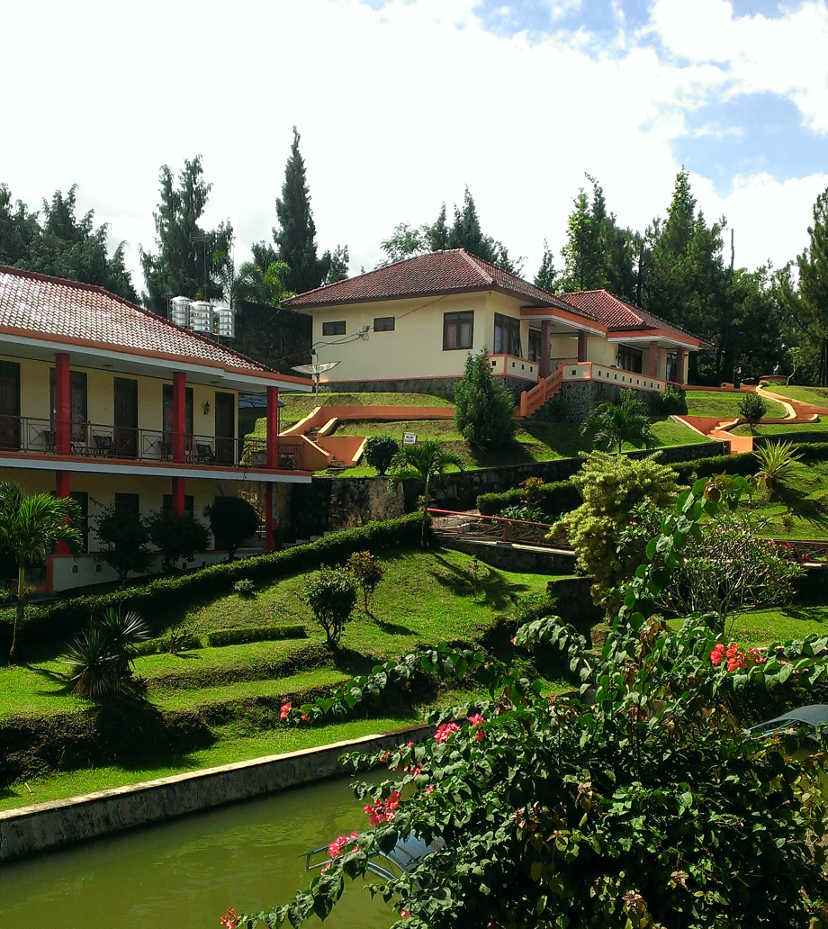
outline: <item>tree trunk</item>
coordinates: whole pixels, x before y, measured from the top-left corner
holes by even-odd
[[[12,641],[9,653],[10,660],[14,660],[18,628],[22,626],[24,620],[25,602],[25,567],[21,564],[18,568],[18,583],[16,609],[13,627]]]

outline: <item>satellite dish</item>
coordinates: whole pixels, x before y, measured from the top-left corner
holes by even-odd
[[[316,362],[309,364],[293,366],[292,369],[302,374],[310,375],[314,381],[314,390],[318,395],[318,387],[321,374],[328,372],[339,365],[341,361],[335,361],[331,362]]]

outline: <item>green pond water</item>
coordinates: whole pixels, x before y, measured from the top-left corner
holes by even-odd
[[[14,863],[0,865],[0,927],[11,929],[218,929],[220,916],[230,904],[238,910],[254,912],[289,900],[295,890],[306,885],[312,875],[306,874],[304,852],[367,824],[361,801],[356,800],[347,779],[336,779],[152,826]],[[363,882],[347,882],[343,901],[323,924],[314,918],[306,925],[336,929],[387,929],[397,914],[380,899],[372,900]]]

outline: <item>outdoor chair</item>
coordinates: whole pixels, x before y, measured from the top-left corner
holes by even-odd
[[[196,459],[197,463],[215,463],[215,454],[211,445],[204,443],[196,443]]]

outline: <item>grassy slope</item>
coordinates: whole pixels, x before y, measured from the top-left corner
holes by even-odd
[[[763,534],[776,538],[805,539],[828,539],[828,461],[796,462],[784,486],[777,488],[771,501],[758,502],[752,510],[758,514],[770,520],[770,524]],[[794,515],[794,522],[790,532],[782,525],[781,518],[786,511]]]
[[[732,430],[733,434],[740,435],[766,435],[771,436],[783,434],[810,433],[825,433],[828,439],[828,418],[821,418],[819,422],[811,423],[789,424],[775,424],[759,425],[752,427],[746,424],[741,425]]]
[[[733,392],[688,390],[686,394],[688,411],[688,415],[703,417],[736,418],[739,414],[739,404],[746,394]],[[769,400],[765,400],[767,408],[766,417],[783,417],[786,413],[785,408],[779,403]]]
[[[431,394],[410,393],[378,392],[346,393],[321,392],[317,398],[313,394],[285,393],[280,396],[285,405],[281,410],[280,419],[282,429],[287,428],[306,416],[317,406],[341,405],[354,406],[377,405],[390,405],[404,407],[418,406],[423,407],[450,407],[454,405],[448,400]],[[256,421],[255,434],[264,434],[266,421],[263,417]]]
[[[795,605],[785,608],[768,608],[744,612],[735,620],[732,637],[746,645],[765,645],[773,641],[784,641],[793,638],[802,638],[810,634],[824,634],[828,625],[828,605]]]
[[[788,386],[782,385],[766,385],[765,389],[769,392],[785,397],[809,403],[828,409],[828,388],[800,386],[792,385]]]

